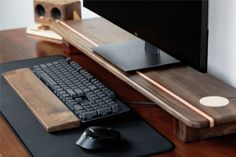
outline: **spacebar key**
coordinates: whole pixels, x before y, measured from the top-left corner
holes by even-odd
[[[45,73],[41,73],[39,74],[43,81],[45,82],[52,88],[56,85],[58,84],[53,80]]]

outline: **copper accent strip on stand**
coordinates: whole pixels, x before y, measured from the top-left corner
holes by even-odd
[[[60,25],[61,24],[70,30],[74,33],[80,36],[84,39],[89,42],[93,45],[97,47],[99,46],[99,45],[88,38],[82,34],[77,31],[73,28],[64,22],[63,21],[59,21]]]
[[[214,119],[210,116],[194,106],[182,98],[172,92],[160,84],[156,82],[144,74],[138,71],[136,71],[136,73],[146,80],[153,84],[160,89],[166,93],[180,102],[191,109],[199,114],[208,120],[210,124],[210,127],[214,127],[215,123],[214,124]],[[59,21],[60,25],[61,24],[70,30],[84,39],[96,47],[100,46],[99,45],[82,34],[75,30],[75,29],[64,22],[63,21]]]
[[[210,126],[210,127],[214,127],[214,119],[205,113],[194,106],[188,102],[172,92],[160,84],[150,78],[142,73],[138,71],[136,73],[142,77],[146,80],[150,82],[163,91],[174,98],[182,103],[191,109],[204,117],[209,120]]]

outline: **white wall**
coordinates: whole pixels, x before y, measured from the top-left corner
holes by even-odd
[[[17,27],[24,27],[28,25],[32,25],[34,23],[33,18],[33,1],[31,0],[0,0],[0,15],[1,19],[0,24],[0,30],[16,28]]]
[[[33,0],[0,0],[0,30],[12,29],[13,28],[25,27],[34,24],[34,19],[33,4]],[[82,10],[82,18],[88,18],[94,17],[98,16],[94,13],[83,7]]]
[[[213,75],[228,83],[236,88],[236,0],[210,0],[209,5],[209,36],[208,59],[208,72]]]
[[[209,47],[208,54],[209,52],[208,63],[208,72],[213,75],[223,80],[232,86],[236,87],[236,0],[210,0],[209,9]],[[15,28],[20,27],[25,27],[34,23],[33,12],[33,0],[0,0],[0,30]],[[85,8],[82,8],[82,18],[88,18],[98,16]]]

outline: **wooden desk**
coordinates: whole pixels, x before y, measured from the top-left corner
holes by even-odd
[[[175,118],[157,106],[156,105],[134,104],[129,103],[130,106],[136,111],[152,126],[173,142],[176,147],[172,152],[156,155],[154,156],[169,157],[200,157],[234,157],[236,153],[236,134],[229,135],[216,138],[187,144],[182,142],[174,136],[173,131],[175,123],[174,124]],[[25,29],[16,29],[18,30],[1,31],[0,34],[1,43],[0,54],[1,52],[0,61],[2,63],[17,60],[59,54],[63,54],[62,45],[48,42],[47,41],[34,39],[26,36]],[[119,97],[123,100],[130,101],[150,101],[135,90],[106,70],[86,56],[81,53],[69,56],[78,62],[91,73],[116,92]],[[24,147],[19,140],[14,134],[5,120],[1,116],[0,123],[0,157],[25,157],[29,156]]]

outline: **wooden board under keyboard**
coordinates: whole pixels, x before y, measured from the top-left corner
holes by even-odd
[[[80,120],[66,107],[62,101],[49,90],[47,86],[43,84],[39,78],[28,68],[21,68],[23,69],[18,69],[4,73],[3,75],[6,80],[16,92],[24,101],[25,103],[40,122],[48,132],[53,132],[73,128],[80,126]]]

